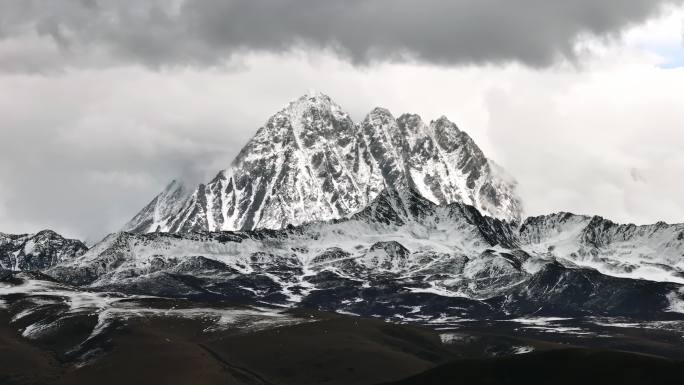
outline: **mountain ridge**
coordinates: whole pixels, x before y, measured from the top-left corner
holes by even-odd
[[[439,319],[445,314],[458,318],[542,315],[558,317],[588,315],[658,317],[684,309],[684,242],[676,238],[684,225],[654,225],[633,228],[564,213],[533,219],[520,226],[483,215],[474,207],[459,203],[436,205],[412,190],[384,190],[362,211],[348,218],[308,223],[279,230],[134,234],[125,232],[113,234],[82,256],[44,271],[58,281],[100,290],[153,295],[227,299],[239,302],[301,306],[363,315],[384,314],[393,319],[420,321]],[[592,233],[607,242],[596,243],[586,233]],[[635,247],[646,244],[650,249]]]

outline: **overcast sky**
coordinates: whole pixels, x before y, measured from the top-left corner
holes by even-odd
[[[46,228],[91,241],[117,230],[172,179],[180,176],[199,182],[224,169],[260,125],[290,101],[313,89],[329,94],[358,121],[375,106],[387,107],[395,114],[416,112],[428,121],[444,114],[473,136],[489,157],[504,166],[517,180],[528,215],[562,211],[601,215],[620,222],[684,222],[684,1],[632,0],[346,0],[176,0],[142,1],[49,0],[0,0],[0,232],[32,232]]]

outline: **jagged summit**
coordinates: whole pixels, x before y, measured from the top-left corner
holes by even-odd
[[[427,125],[417,114],[404,114],[397,119],[387,109],[376,107],[358,125],[328,95],[313,93],[302,96],[271,117],[243,148],[228,168],[220,171],[211,182],[199,186],[191,192],[179,183],[172,183],[125,226],[124,230],[140,233],[158,231],[182,232],[196,230],[245,230],[259,228],[279,229],[289,225],[346,217],[362,210],[388,186],[398,188],[409,187],[431,202],[438,204],[458,202],[474,206],[484,214],[511,221],[520,221],[523,207],[515,192],[515,182],[487,158],[468,135],[443,116]]]

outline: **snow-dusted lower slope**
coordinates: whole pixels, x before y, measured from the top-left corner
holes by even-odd
[[[443,117],[426,125],[418,115],[403,115],[396,120],[386,109],[376,108],[359,124],[354,123],[349,116],[326,95],[317,94],[303,96],[272,117],[243,148],[230,167],[222,171],[211,181],[189,192],[179,183],[172,183],[124,227],[126,231],[142,233],[160,230],[181,233],[191,231],[249,230],[259,228],[279,229],[287,226],[345,217],[361,210],[388,186],[392,188],[411,187],[433,203],[444,204],[458,202],[471,205],[487,215],[517,222],[522,216],[522,205],[515,192],[516,183],[499,167],[487,158],[468,135]]]
[[[222,303],[206,303],[141,295],[127,295],[122,293],[98,291],[75,287],[52,281],[46,276],[36,273],[0,271],[0,312],[5,315],[10,327],[14,329],[23,337],[55,348],[51,351],[61,362],[70,361],[78,367],[89,365],[107,352],[113,332],[120,331],[123,325],[142,320],[149,322],[154,319],[194,321],[202,324],[201,332],[205,334],[220,332],[245,333],[316,321],[313,317],[303,318],[284,312],[288,309],[262,306],[244,306]]]
[[[562,214],[527,219],[519,229],[506,222],[480,214],[474,207],[461,204],[436,205],[412,189],[382,191],[366,208],[347,219],[314,223],[278,230],[173,234],[169,233],[135,234],[123,232],[111,235],[80,257],[47,270],[47,274],[61,281],[100,290],[112,290],[170,296],[213,297],[251,303],[297,304],[364,315],[384,314],[403,319],[414,317],[440,318],[444,313],[460,317],[539,314],[556,315],[607,315],[660,314],[678,308],[683,296],[681,260],[676,257],[684,247],[678,235],[682,225],[622,226],[601,219]],[[639,280],[646,269],[653,269],[648,280]]]
[[[596,269],[605,274],[629,278],[676,282],[684,284],[684,224],[668,224],[661,222],[651,225],[618,224],[597,216],[592,217],[563,213],[527,218],[519,230],[520,246],[531,253],[557,258],[585,267]]]
[[[78,257],[87,251],[87,246],[78,240],[66,239],[54,232],[49,230],[45,230],[34,234],[26,234],[16,235],[0,233],[0,269],[15,270],[41,270],[55,265],[62,262]]]

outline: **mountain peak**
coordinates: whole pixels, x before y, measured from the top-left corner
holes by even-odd
[[[394,117],[390,111],[389,110],[389,109],[383,107],[377,106],[370,111],[365,118],[366,120],[371,119],[378,117],[385,117],[389,118],[394,119]]]
[[[335,103],[331,97],[327,95],[320,92],[314,91],[303,95],[289,103],[289,104],[286,110],[295,110],[300,109],[303,107],[314,108],[326,110],[341,110],[341,108]]]
[[[474,206],[484,214],[508,220],[518,220],[522,214],[514,183],[497,176],[478,147],[444,117],[427,126],[417,114],[404,114],[397,121],[387,108],[376,107],[358,125],[327,95],[315,91],[298,98],[268,120],[244,147],[229,167],[208,183],[200,185],[192,194],[186,194],[184,189],[174,181],[124,228],[131,232],[214,230],[245,230],[259,228],[278,228],[315,221],[347,217],[362,210],[388,186],[414,189],[424,198],[436,204],[463,203]]]
[[[398,121],[418,121],[422,122],[422,118],[420,115],[412,113],[403,113],[403,114],[399,116]]]
[[[453,131],[457,133],[461,132],[456,124],[449,119],[449,118],[444,115],[442,115],[442,116],[435,120],[431,122],[431,126],[432,125],[442,130],[448,130]]]
[[[308,97],[313,97],[311,98],[320,97],[327,97],[329,96],[320,91],[313,88],[309,88],[306,92],[301,98]]]
[[[163,191],[171,193],[173,191],[185,189],[186,187],[185,183],[180,179],[173,179],[165,188]]]
[[[156,230],[167,231],[170,229],[169,217],[182,208],[192,194],[192,189],[188,188],[181,179],[174,179],[139,213],[128,223],[124,226],[123,231],[138,232],[158,231]]]
[[[337,134],[340,128],[349,130],[353,127],[353,123],[347,113],[327,95],[319,93],[305,95],[293,101],[285,108],[271,117],[264,128],[267,132],[265,140],[269,141],[276,137],[281,137],[285,140],[289,138],[298,145],[307,145],[302,140],[309,142],[315,141],[317,136],[330,137]]]

